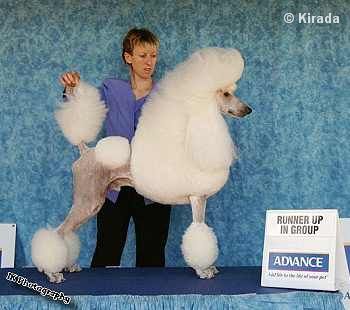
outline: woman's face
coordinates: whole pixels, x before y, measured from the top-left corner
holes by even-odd
[[[144,45],[136,45],[133,50],[132,55],[126,52],[124,55],[127,63],[131,65],[134,73],[141,78],[146,79],[150,79],[154,71],[157,60],[157,56],[158,50],[156,46],[149,44]]]

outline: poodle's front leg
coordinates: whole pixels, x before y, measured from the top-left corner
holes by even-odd
[[[48,277],[50,282],[55,283],[60,283],[64,281],[65,280],[63,276],[63,273],[59,272],[54,272],[56,273],[50,272],[44,271],[44,272]]]
[[[192,210],[193,221],[184,234],[181,248],[184,258],[188,265],[192,267],[200,278],[206,279],[213,278],[218,272],[217,268],[213,265],[218,255],[217,239],[212,229],[204,223],[205,217],[206,197],[190,196],[189,198]]]
[[[205,219],[206,202],[206,198],[202,196],[201,197],[195,196],[190,196],[189,198],[192,210],[192,215],[194,224],[195,223],[204,223]]]

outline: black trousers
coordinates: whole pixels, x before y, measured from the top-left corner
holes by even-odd
[[[123,250],[125,245],[130,218],[132,217],[135,225],[136,239],[136,267],[161,267],[165,266],[165,248],[168,236],[171,206],[155,203],[145,206],[144,198],[136,192],[134,188],[126,186],[122,186],[115,204],[106,198],[105,203],[97,215],[97,242],[96,247],[91,264],[92,267],[119,266]]]

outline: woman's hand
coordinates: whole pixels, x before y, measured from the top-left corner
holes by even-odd
[[[79,84],[80,80],[80,75],[79,73],[74,71],[69,71],[71,72],[67,72],[61,75],[59,80],[62,85],[66,88],[72,88],[76,87]]]

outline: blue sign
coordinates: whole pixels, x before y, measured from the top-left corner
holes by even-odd
[[[329,254],[320,254],[294,253],[283,253],[269,252],[269,261],[268,268],[271,270],[281,270],[298,271],[321,272],[328,272],[329,268]]]

